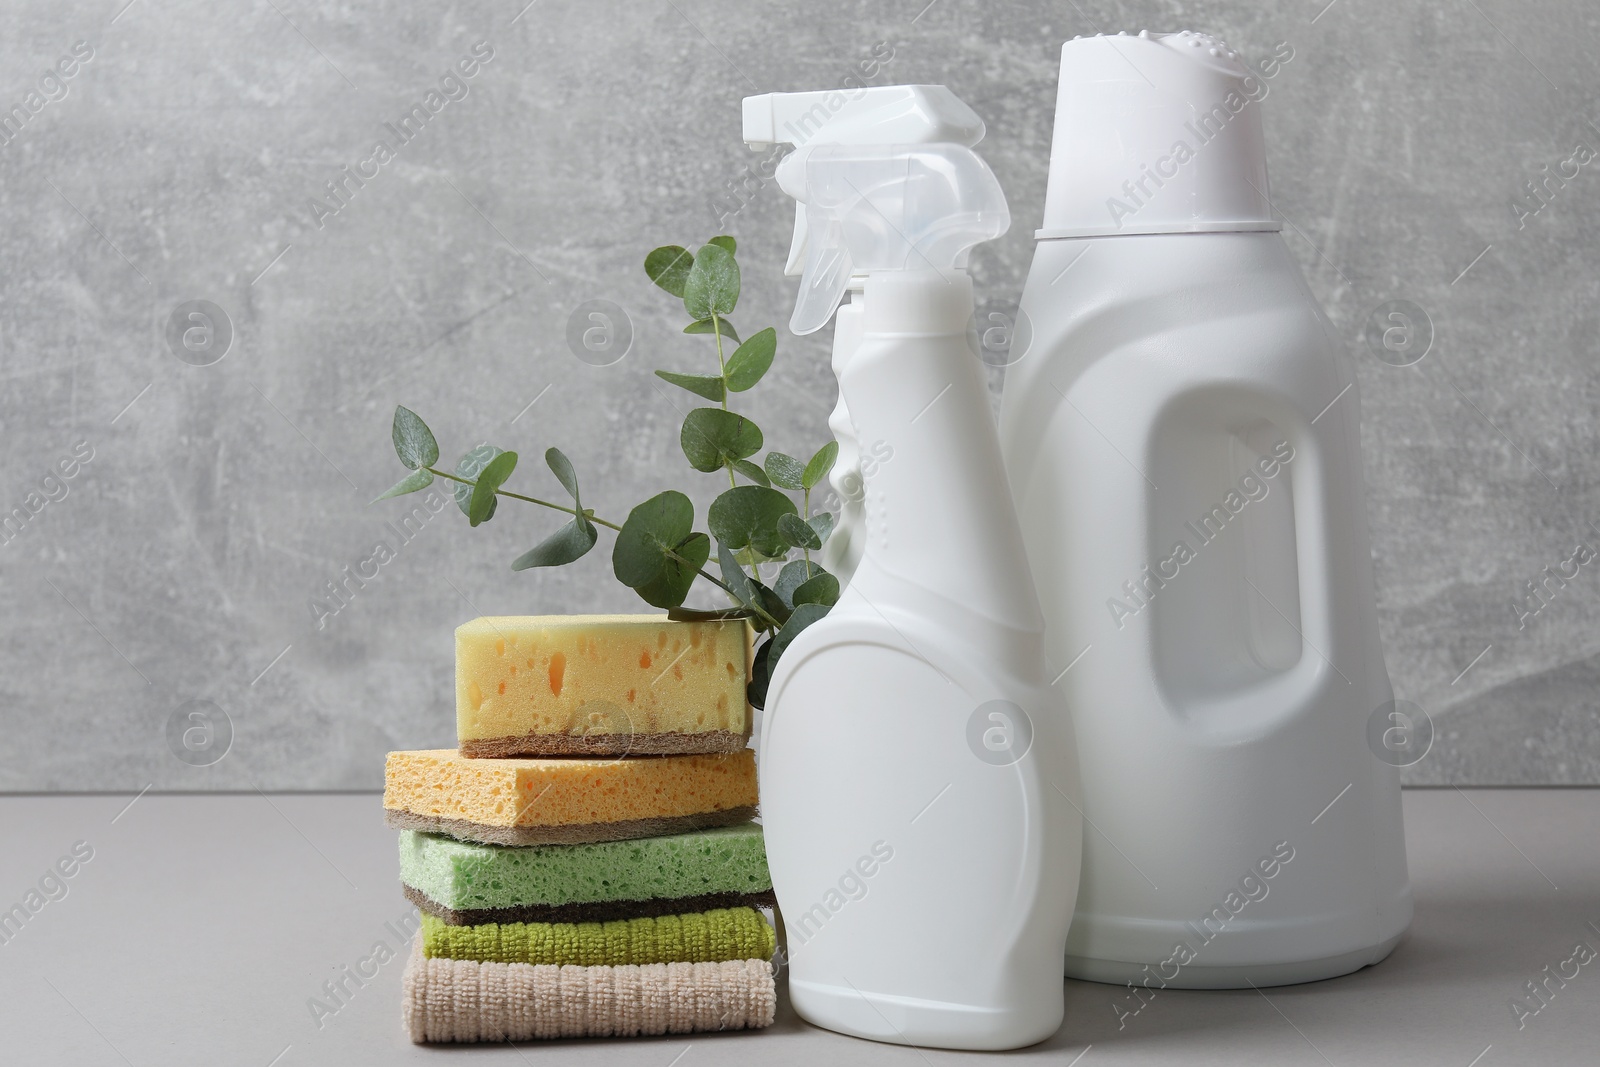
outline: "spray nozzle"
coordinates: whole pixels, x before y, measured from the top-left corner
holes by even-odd
[[[971,109],[943,85],[890,85],[791,93],[769,93],[743,99],[743,136],[752,149],[784,144],[799,148],[824,145],[874,145],[943,142],[974,145],[984,137],[984,123]],[[792,243],[784,274],[799,275],[806,257],[807,226],[804,202],[797,202]],[[799,201],[797,190],[785,189]]]
[[[882,271],[931,271],[942,273],[965,268],[971,247],[1004,234],[1011,220],[1004,195],[994,174],[980,156],[964,145],[947,143],[879,146],[822,145],[798,149],[779,164],[779,185],[798,193],[807,210],[806,261],[790,329],[801,336],[815,331],[827,323],[855,276]]]

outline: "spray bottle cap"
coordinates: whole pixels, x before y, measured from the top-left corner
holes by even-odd
[[[1271,211],[1260,106],[1268,87],[1223,40],[1193,31],[1157,34],[1079,37],[1062,45],[1059,87],[1041,238],[1129,234],[1278,230]]]
[[[947,276],[953,270],[965,270],[971,247],[1004,234],[1011,220],[1002,189],[990,168],[971,148],[960,144],[937,143],[909,145],[849,146],[825,145],[801,148],[784,159],[777,170],[781,186],[797,189],[807,211],[806,257],[799,295],[789,328],[798,335],[812,333],[827,323],[850,285],[851,276],[889,271],[928,271]]]
[[[743,99],[743,137],[753,150],[781,143],[795,146],[911,144],[945,142],[970,146],[977,144],[986,133],[982,119],[943,85],[895,85],[792,93],[768,93]],[[797,199],[795,226],[785,275],[800,275],[806,252],[807,225],[804,204],[798,189],[784,188],[785,192]]]

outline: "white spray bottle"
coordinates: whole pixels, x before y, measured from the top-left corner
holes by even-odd
[[[1240,987],[1325,979],[1383,959],[1412,916],[1393,739],[1402,732],[1379,643],[1365,515],[1355,366],[1284,245],[1270,206],[1260,110],[1267,86],[1225,43],[1201,33],[1080,38],[1064,45],[1044,222],[1021,304],[1033,340],[1007,371],[999,431],[1048,626],[1047,651],[1080,745],[1088,838],[1065,970],[1070,976],[1147,987]],[[1136,988],[1125,1001],[1133,1014],[1148,995]]]
[[[986,133],[982,120],[944,85],[892,85],[792,93],[769,93],[743,99],[743,137],[751,149],[761,149],[784,143],[799,148],[826,145],[903,145],[938,142],[974,146]],[[840,448],[828,481],[838,497],[836,523],[818,562],[843,585],[848,582],[862,553],[864,520],[862,509],[863,462],[869,469],[884,458],[878,454],[863,456],[854,435],[842,393],[828,421]],[[842,372],[861,337],[860,293],[865,276],[852,273],[848,287],[853,300],[837,310],[831,367],[837,377]],[[785,192],[796,200],[794,230],[784,274],[793,277],[801,276],[806,260],[808,226],[802,189],[783,186],[783,182],[804,180],[800,168],[789,168],[776,175]]]
[[[1032,1044],[1055,1033],[1064,1014],[1060,964],[1076,884],[1081,843],[1075,754],[1068,721],[1043,677],[1040,615],[1001,461],[981,363],[967,341],[974,300],[965,262],[972,246],[1002,234],[1010,223],[1004,197],[992,172],[970,148],[953,143],[883,147],[803,146],[782,162],[779,183],[803,194],[808,228],[806,266],[791,329],[803,335],[824,326],[856,275],[864,275],[859,341],[838,379],[856,440],[893,454],[864,477],[864,545],[851,581],[830,613],[794,637],[773,670],[759,755],[767,853],[788,937],[790,999],[801,1016],[820,1026],[880,1041],[968,1049],[1002,1049]]]

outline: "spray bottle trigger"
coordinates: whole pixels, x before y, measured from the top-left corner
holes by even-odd
[[[800,336],[825,326],[848,289],[854,272],[864,275],[887,271],[964,269],[972,247],[1005,233],[1011,220],[1002,190],[989,166],[970,148],[951,142],[907,145],[808,146],[786,156],[776,171],[780,187],[805,205],[805,266],[790,329]]]
[[[802,242],[805,252],[805,261],[797,299],[790,323],[790,331],[800,336],[813,333],[828,323],[847,291],[853,271],[851,255],[842,238],[841,220],[831,213],[813,208],[806,215],[808,226]]]
[[[795,210],[795,218],[790,249],[783,273],[787,277],[799,277],[803,272],[807,246],[807,224],[805,203],[796,201]]]

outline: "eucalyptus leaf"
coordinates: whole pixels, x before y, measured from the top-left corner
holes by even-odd
[[[722,402],[727,393],[722,377],[685,374],[656,369],[655,374],[666,381],[714,402]]]
[[[773,638],[769,638],[760,644],[752,660],[749,681],[747,685],[747,700],[756,709],[763,709],[770,681],[769,657]]]
[[[635,588],[635,592],[648,603],[657,608],[669,608],[681,605],[686,598],[699,572],[709,559],[711,540],[705,533],[695,531],[672,547],[673,556],[659,577]]]
[[[719,622],[752,619],[754,613],[746,608],[710,609],[699,609],[676,606],[667,609],[667,616],[670,621],[685,622]]]
[[[582,510],[577,477],[573,466],[568,458],[559,449],[552,447],[545,452],[545,460],[549,468],[573,499],[575,507]]]
[[[516,452],[504,451],[494,457],[478,475],[470,497],[468,517],[471,525],[475,527],[488,520],[495,510],[495,494],[515,469],[518,457]]]
[[[439,458],[439,448],[432,432],[421,418],[408,408],[397,405],[392,424],[392,439],[397,456],[406,467],[413,470],[435,464]]]
[[[782,655],[796,637],[808,627],[825,616],[830,609],[825,605],[814,603],[808,603],[797,606],[784,626],[772,639],[767,666],[769,671],[776,670]]]
[[[768,326],[741,344],[729,359],[726,366],[727,387],[734,392],[746,391],[757,384],[773,362],[776,346],[776,330]]]
[[[787,544],[795,548],[815,551],[821,549],[822,542],[814,528],[797,514],[785,514],[778,517],[776,527],[778,532]]]
[[[707,243],[696,254],[684,285],[682,296],[687,311],[696,321],[714,316],[727,316],[735,310],[740,292],[740,272],[733,255],[720,245]]]
[[[805,489],[813,488],[829,474],[837,458],[839,446],[836,440],[824,445],[807,463],[803,475],[802,482]]]
[[[780,625],[786,623],[792,612],[791,607],[783,601],[776,592],[762,583],[756,582],[755,587],[762,606],[766,613]]]
[[[648,253],[643,264],[646,273],[655,284],[672,295],[681,299],[684,297],[685,285],[694,263],[694,256],[681,246],[661,246]]]
[[[428,470],[419,469],[414,471],[373,501],[373,503],[383,500],[415,492],[427,487],[434,481],[434,475]]]
[[[736,254],[736,241],[734,237],[726,235],[720,235],[709,239],[708,243],[719,246],[727,251],[731,255]]]
[[[663,569],[666,551],[692,533],[694,511],[692,502],[682,493],[669,490],[652,497],[633,508],[617,535],[613,553],[613,569],[618,580],[631,589],[658,577]]]
[[[748,460],[739,459],[732,461],[731,465],[734,470],[756,484],[771,488],[770,480],[761,467]]]
[[[819,564],[802,559],[787,563],[782,569],[772,588],[787,606],[792,608],[794,604],[793,597],[794,591],[810,580],[825,573]]]
[[[493,445],[483,444],[474,448],[462,456],[458,462],[454,472],[457,477],[471,481],[476,479],[481,471],[495,458],[502,453],[501,449]],[[463,514],[471,517],[470,504],[473,491],[473,485],[457,483],[453,487],[454,499]],[[492,517],[495,511],[495,498],[491,498],[489,509],[482,522]]]
[[[683,330],[683,334],[719,334],[723,337],[730,339],[736,344],[741,342],[732,324],[724,319],[714,321],[711,317],[690,323]]]
[[[680,444],[685,455],[695,469],[705,472],[716,471],[735,459],[744,459],[761,449],[763,442],[762,432],[753,422],[735,413],[717,408],[697,408],[688,413],[684,421],[680,435]]]
[[[733,551],[725,544],[719,541],[717,547],[719,565],[723,582],[741,604],[749,605],[756,600],[756,594],[752,580],[736,560]]]
[[[772,589],[747,574],[732,551],[724,544],[718,543],[718,557],[723,581],[742,604],[754,611],[757,606],[781,626],[791,613],[791,606]]]
[[[821,541],[826,542],[834,527],[834,517],[832,513],[824,511],[813,514],[806,520],[816,532]]]
[[[681,605],[699,569],[709,557],[710,542],[704,533],[693,533],[694,506],[685,494],[669,490],[653,497],[632,509],[616,539],[613,552],[613,571],[620,582],[633,589],[651,605],[664,608]]]
[[[776,451],[769,451],[764,462],[766,472],[772,483],[784,489],[798,491],[804,488],[802,478],[806,467],[801,461],[784,453]]]
[[[782,557],[789,547],[777,529],[779,520],[783,515],[795,515],[797,510],[793,501],[782,492],[757,485],[733,487],[719,495],[708,511],[708,526],[717,539],[731,549],[751,548],[756,552],[770,558]]]
[[[565,524],[544,541],[515,560],[510,569],[517,571],[540,567],[561,566],[579,559],[593,548],[598,536],[597,528],[586,519],[580,516]]]
[[[830,607],[836,603],[840,594],[840,585],[836,576],[825,572],[807,581],[794,590],[792,597],[793,604],[796,609],[807,604],[818,604]]]

